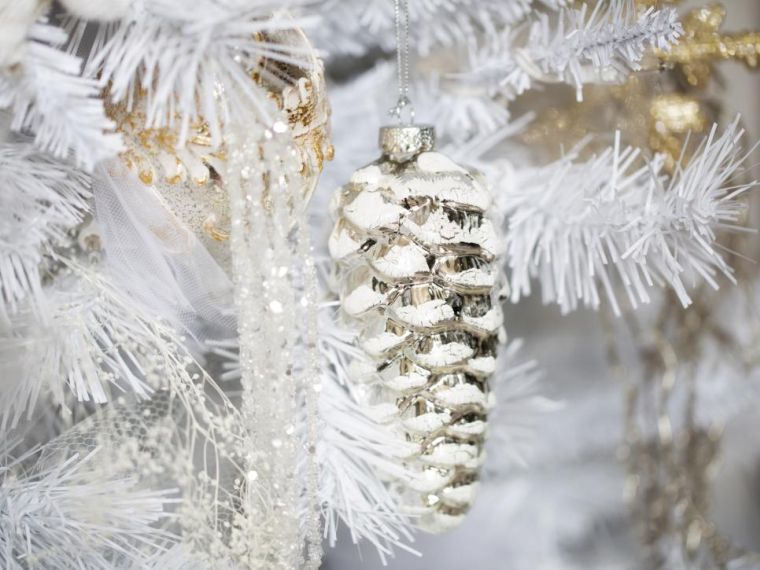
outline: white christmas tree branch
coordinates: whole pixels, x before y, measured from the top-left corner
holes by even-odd
[[[414,449],[397,433],[371,419],[367,409],[356,401],[352,394],[352,387],[348,367],[353,359],[362,357],[354,342],[354,332],[343,327],[337,321],[337,308],[326,304],[320,314],[320,347],[323,363],[323,384],[319,407],[323,426],[318,448],[318,457],[320,465],[320,489],[326,537],[331,545],[336,545],[338,520],[346,524],[354,543],[366,540],[375,547],[383,562],[398,548],[413,552],[408,545],[413,540],[410,530],[410,521],[401,513],[396,497],[383,482],[385,478],[405,479],[411,476],[404,468],[401,460]]]
[[[529,15],[533,5],[539,3],[534,0],[481,0],[474,2],[467,0],[417,0],[409,2],[410,21],[414,27],[414,33],[411,39],[417,51],[425,55],[441,47],[474,42],[482,31],[491,32],[519,22]],[[319,10],[323,20],[312,33],[317,45],[332,54],[346,53],[360,55],[368,52],[375,45],[391,51],[395,43],[393,2],[382,0],[327,0]],[[565,4],[565,0],[540,0],[541,5],[553,10]]]
[[[537,277],[542,287],[544,302],[558,302],[565,311],[574,310],[579,303],[596,308],[600,301],[600,288],[604,290],[615,311],[619,312],[614,275],[621,282],[632,305],[649,301],[648,289],[655,285],[670,285],[686,307],[690,302],[685,279],[695,282],[700,278],[717,289],[717,274],[723,274],[732,280],[732,270],[721,255],[716,233],[721,230],[737,230],[742,206],[738,197],[756,183],[735,183],[747,156],[742,149],[738,119],[719,136],[715,126],[688,163],[680,165],[670,180],[661,173],[662,162],[658,157],[641,167],[635,167],[641,152],[632,148],[621,149],[619,143],[588,162],[577,162],[570,156],[548,166],[516,173],[509,188],[502,189],[503,208],[508,220],[507,262],[511,272],[512,300],[516,301],[531,292],[531,278]]]
[[[393,555],[394,547],[414,552],[407,544],[413,541],[408,518],[401,513],[395,497],[384,483],[381,474],[404,477],[399,459],[409,452],[403,440],[393,436],[387,428],[371,420],[360,406],[354,402],[344,388],[338,385],[334,376],[324,378],[323,393],[320,399],[320,413],[323,425],[318,447],[318,458],[320,465],[320,495],[326,536],[331,547],[336,544],[339,521],[346,525],[353,542],[367,541],[375,547],[382,561]]]
[[[548,398],[542,395],[540,390],[543,373],[535,360],[522,360],[523,339],[514,339],[504,348],[499,357],[499,368],[493,379],[491,389],[495,396],[496,403],[489,416],[489,437],[487,441],[488,460],[485,467],[488,477],[504,477],[517,467],[524,468],[528,466],[538,438],[538,425],[546,415],[555,412],[563,407],[563,403]]]
[[[72,394],[83,399],[107,396],[111,403],[43,447],[46,457],[59,464],[74,455],[88,454],[95,447],[102,447],[109,478],[117,472],[152,489],[177,486],[179,492],[177,525],[181,528],[183,543],[191,548],[192,557],[185,548],[176,555],[193,559],[194,563],[180,568],[209,568],[212,554],[214,567],[237,567],[227,562],[255,551],[251,532],[253,513],[240,509],[243,493],[259,493],[254,480],[242,466],[255,449],[237,408],[181,345],[185,339],[119,291],[95,269],[71,260],[58,260],[64,265],[54,285],[58,296],[54,307],[60,317],[45,329],[30,318],[27,329],[14,323],[9,334],[0,340],[0,365],[4,372],[0,391],[4,408],[0,411],[5,427],[16,420],[32,399],[44,392],[63,391],[64,382],[69,381]],[[169,554],[145,545],[149,557],[137,565],[109,558],[108,568],[171,568]],[[123,399],[110,398],[108,383],[133,392]],[[97,561],[101,544],[91,544],[86,555]],[[73,553],[62,547],[59,557],[85,556],[85,552]],[[54,564],[46,567],[77,568],[101,567],[84,565],[60,566]],[[145,400],[133,397],[142,391],[150,392]],[[18,387],[12,385],[21,381],[29,385]],[[172,546],[172,541],[166,540],[165,550]]]
[[[18,63],[0,69],[0,108],[9,108],[13,116],[11,126],[13,130],[33,134],[36,146],[61,159],[72,153],[76,164],[90,171],[100,160],[116,155],[122,147],[119,136],[111,131],[115,125],[106,117],[97,82],[80,76],[82,63],[80,59],[57,49],[66,42],[66,33],[61,29],[42,23],[35,23],[30,27],[28,38]]]
[[[116,289],[107,279],[91,270],[70,262],[64,261],[72,275],[59,277],[54,284],[46,289],[47,309],[44,319],[31,310],[20,310],[12,316],[9,330],[0,333],[0,362],[6,372],[0,390],[3,396],[0,406],[0,425],[14,427],[26,413],[30,413],[42,394],[51,394],[55,403],[64,403],[66,388],[79,400],[103,403],[110,400],[111,390],[129,391],[141,398],[147,398],[155,388],[169,383],[176,375],[184,375],[187,363],[178,355],[168,358],[178,347],[172,331],[162,323],[136,310],[133,302]]]
[[[611,69],[616,72],[640,69],[640,62],[648,48],[666,49],[676,41],[682,32],[675,9],[669,8],[658,10],[651,8],[638,15],[634,0],[611,2],[606,9],[603,2],[599,2],[589,16],[586,4],[580,9],[563,10],[558,29],[551,30],[547,17],[542,17],[531,29],[529,44],[530,57],[545,74],[555,75],[579,89],[584,81],[584,66],[590,65],[598,73]]]
[[[87,67],[89,74],[100,76],[102,83],[110,85],[110,94],[114,101],[126,101],[130,104],[138,91],[144,91],[147,102],[147,127],[159,127],[180,122],[180,145],[186,140],[190,124],[201,117],[208,122],[214,143],[221,143],[221,124],[228,121],[233,122],[254,112],[268,120],[267,92],[256,84],[252,76],[259,74],[271,79],[261,64],[266,60],[303,67],[310,65],[312,52],[269,39],[267,35],[295,29],[307,20],[294,18],[284,9],[282,2],[271,0],[238,1],[223,3],[212,0],[202,0],[193,3],[192,10],[181,0],[157,0],[149,2],[135,2],[100,50],[90,57]],[[306,0],[293,0],[289,5],[300,5]]]
[[[175,501],[172,491],[146,491],[136,487],[136,479],[110,476],[94,465],[97,450],[81,457],[76,455],[54,465],[38,465],[39,452],[30,452],[0,468],[0,567],[10,570],[37,567],[68,569],[83,568],[104,570],[114,568],[120,561],[124,566],[141,567],[147,561],[146,552],[162,550],[171,535],[157,525],[166,517],[169,504]]]
[[[18,303],[29,297],[33,311],[42,314],[39,308],[44,299],[41,289],[39,269],[45,247],[63,240],[67,231],[82,221],[89,197],[88,178],[82,173],[69,164],[51,158],[37,151],[31,144],[21,142],[0,145],[0,290],[1,296],[0,317],[8,318],[8,313],[15,311]]]
[[[457,76],[463,83],[487,85],[493,93],[501,93],[511,98],[524,92],[536,82],[565,82],[575,86],[580,100],[583,84],[591,82],[618,80],[629,72],[640,69],[640,62],[649,48],[668,49],[681,36],[682,30],[675,9],[667,8],[656,10],[652,8],[640,13],[633,0],[622,0],[615,2],[598,2],[590,14],[587,7],[562,9],[556,18],[546,14],[540,14],[529,24],[527,35],[520,29],[506,29],[499,37],[496,33],[485,47],[473,53],[471,70]]]

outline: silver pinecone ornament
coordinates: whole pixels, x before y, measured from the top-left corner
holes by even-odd
[[[383,157],[354,173],[349,183],[339,190],[333,203],[337,221],[328,244],[335,263],[343,317],[357,333],[356,342],[363,356],[355,360],[350,368],[354,380],[362,386],[376,418],[387,423],[409,444],[410,455],[399,459],[409,476],[395,480],[407,508],[426,531],[443,531],[458,525],[471,505],[483,462],[489,403],[489,378],[496,368],[497,346],[506,339],[498,292],[501,281],[496,259],[501,245],[498,229],[488,215],[493,197],[481,178],[434,150],[434,129],[426,126],[408,125],[382,128],[380,138]]]

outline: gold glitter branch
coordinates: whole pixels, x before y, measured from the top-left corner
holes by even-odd
[[[683,20],[684,37],[668,51],[658,51],[656,55],[665,66],[677,66],[691,86],[704,88],[711,79],[714,63],[718,61],[733,60],[742,62],[751,68],[757,67],[760,60],[760,32],[747,32],[724,34],[720,32],[726,16],[726,8],[718,4],[693,10]]]

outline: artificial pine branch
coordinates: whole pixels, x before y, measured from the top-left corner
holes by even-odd
[[[80,59],[59,49],[67,41],[67,35],[62,29],[39,22],[31,26],[19,62],[0,69],[0,108],[9,108],[12,114],[11,129],[33,135],[36,146],[58,158],[67,158],[71,153],[77,165],[89,171],[101,160],[114,156],[121,150],[121,139],[113,132],[114,124],[106,117],[97,82],[80,76],[82,63]]]
[[[565,82],[576,87],[578,99],[582,99],[582,86],[587,83],[618,81],[639,68],[647,50],[653,48],[667,50],[683,32],[676,12],[673,8],[649,9],[640,13],[633,0],[620,0],[610,3],[598,2],[590,13],[586,4],[579,8],[561,9],[555,18],[542,12],[529,22],[526,33],[520,28],[506,28],[499,33],[491,35],[485,45],[473,51],[471,58],[471,69],[456,76],[465,84],[486,86],[493,94],[501,94],[511,99],[533,87],[534,83]]]
[[[99,50],[90,54],[86,68],[89,76],[99,76],[103,86],[108,85],[111,99],[131,103],[138,92],[144,92],[146,99],[146,127],[162,127],[180,122],[178,146],[187,141],[190,125],[201,118],[207,122],[214,144],[221,144],[221,124],[249,121],[251,112],[268,123],[267,92],[253,81],[254,76],[267,76],[261,62],[270,61],[303,67],[310,65],[312,52],[275,41],[271,35],[294,30],[308,21],[292,17],[280,2],[273,0],[236,1],[225,3],[209,0],[196,1],[190,11],[182,0],[157,0],[133,4],[125,17],[110,30]],[[307,0],[294,0],[285,4],[296,7]]]
[[[596,308],[600,302],[600,289],[604,290],[615,311],[620,312],[614,282],[619,281],[633,306],[650,300],[649,289],[655,285],[672,287],[685,307],[691,303],[686,281],[704,281],[716,289],[719,273],[732,280],[732,270],[721,254],[717,236],[719,231],[742,231],[739,223],[743,205],[739,198],[746,191],[755,186],[755,182],[734,185],[745,164],[747,156],[740,143],[743,135],[737,120],[718,135],[716,125],[687,164],[680,164],[671,179],[662,174],[663,161],[657,157],[640,167],[635,166],[640,156],[639,149],[620,147],[619,143],[587,162],[577,162],[573,154],[547,166],[516,173],[509,188],[503,188],[503,207],[508,220],[507,261],[511,274],[512,300],[516,302],[531,292],[532,277],[539,279],[545,302],[556,302],[567,312],[582,304]]]
[[[156,552],[161,552],[172,536],[156,525],[168,516],[168,506],[175,501],[172,491],[149,491],[140,489],[135,478],[109,476],[108,471],[97,465],[97,449],[83,456],[75,455],[59,463],[49,464],[40,461],[40,450],[34,450],[0,467],[0,567],[10,570],[39,567],[73,570],[79,569],[108,570],[117,567],[143,567]]]
[[[0,320],[15,312],[20,302],[28,300],[28,308],[43,319],[45,310],[41,308],[45,295],[42,289],[39,267],[46,249],[62,242],[68,230],[81,222],[88,208],[89,190],[89,178],[70,164],[45,155],[26,142],[11,142],[0,145],[0,291],[1,297]]]

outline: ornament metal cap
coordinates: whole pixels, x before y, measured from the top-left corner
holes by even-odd
[[[409,124],[381,127],[379,135],[379,143],[384,155],[394,162],[406,162],[418,154],[433,150],[435,146],[435,130],[433,126]]]

